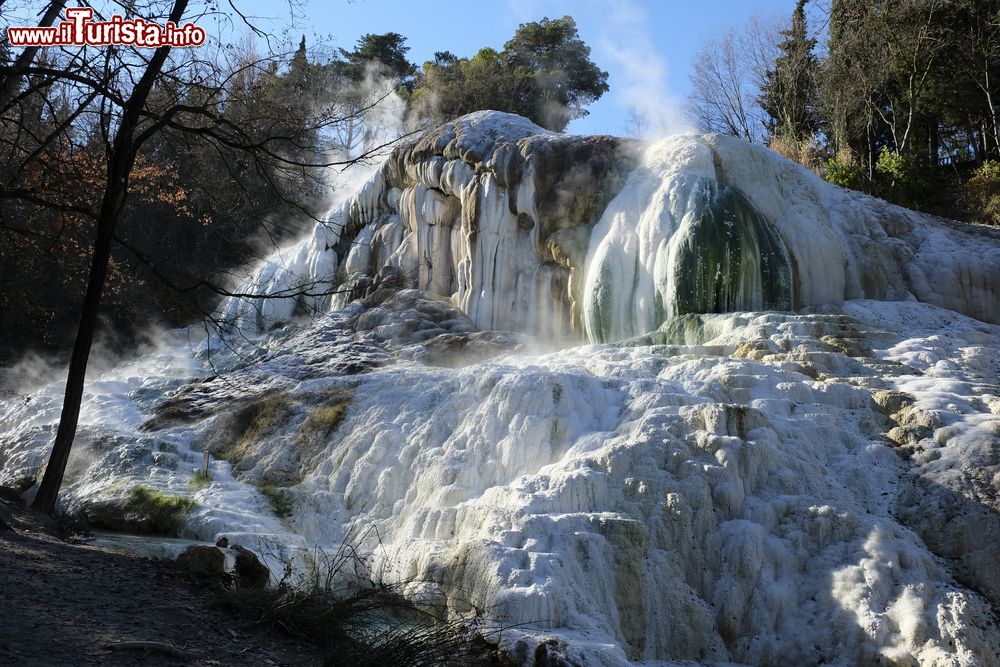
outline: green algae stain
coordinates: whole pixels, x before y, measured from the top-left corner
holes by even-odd
[[[689,218],[671,244],[670,278],[673,289],[669,315],[769,310],[791,310],[793,301],[791,263],[783,242],[772,225],[761,215],[745,197],[732,189],[723,187],[719,189],[706,207]]]

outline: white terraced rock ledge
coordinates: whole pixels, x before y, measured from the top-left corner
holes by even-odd
[[[566,664],[999,665],[1000,642],[1000,233],[918,214],[830,184],[765,149],[722,136],[676,136],[648,146],[613,138],[551,134],[518,117],[480,111],[400,146],[362,188],[304,239],[262,260],[238,291],[281,296],[309,284],[307,297],[226,300],[219,308],[229,332],[189,345],[190,331],[90,380],[62,503],[96,524],[128,527],[128,496],[135,484],[194,499],[179,536],[209,540],[220,534],[254,549],[266,538],[272,567],[283,558],[302,563],[314,547],[334,548],[362,527],[376,526],[361,543],[376,576],[413,582],[411,593],[453,614],[482,608],[514,660],[530,665],[541,654]],[[59,386],[48,384],[0,402],[0,484],[34,474],[44,465],[62,399]],[[188,484],[206,449],[214,452],[211,483],[197,490]],[[279,517],[260,488],[280,492],[290,511]]]

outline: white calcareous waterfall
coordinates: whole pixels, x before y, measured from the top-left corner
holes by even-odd
[[[515,662],[565,659],[565,664],[1000,665],[1000,233],[918,214],[836,186],[758,146],[721,136],[675,136],[648,146],[622,139],[552,134],[517,116],[479,111],[400,145],[364,186],[303,239],[262,260],[235,292],[271,298],[231,298],[219,306],[228,334],[188,343],[193,332],[180,332],[129,362],[95,373],[87,387],[80,430],[60,502],[96,526],[131,529],[128,494],[139,483],[198,503],[182,520],[181,536],[209,541],[220,535],[265,553],[277,571],[282,559],[303,563],[314,550],[359,540],[374,576],[410,582],[408,591],[452,615],[482,608]],[[0,484],[36,475],[44,464],[61,403],[59,384],[25,387],[0,402]],[[188,484],[205,451],[213,452],[209,485]],[[279,517],[261,489],[281,495],[291,512]]]
[[[255,333],[289,321],[295,313],[336,309],[384,279],[446,297],[483,329],[499,329],[592,342],[614,341],[649,333],[673,316],[689,313],[784,310],[856,299],[919,300],[992,322],[1000,322],[1000,246],[995,231],[986,239],[964,226],[922,215],[826,183],[817,176],[759,146],[720,135],[673,137],[648,147],[608,137],[582,137],[552,134],[517,116],[481,111],[447,124],[396,150],[374,177],[303,240],[265,260],[236,292],[272,294],[305,290],[309,295],[296,299],[230,300],[222,311],[226,318]]]

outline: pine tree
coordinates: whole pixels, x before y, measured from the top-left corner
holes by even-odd
[[[817,85],[818,61],[813,51],[817,41],[808,37],[804,7],[808,0],[799,0],[792,16],[791,28],[780,32],[786,38],[777,45],[782,54],[775,60],[774,68],[768,71],[762,91],[760,104],[772,119],[770,130],[773,136],[781,136],[797,141],[809,138],[818,129],[817,112]]]

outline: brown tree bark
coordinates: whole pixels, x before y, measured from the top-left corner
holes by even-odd
[[[58,495],[76,432],[83,395],[86,372],[99,314],[99,306],[108,272],[114,233],[128,194],[129,178],[139,146],[136,137],[143,108],[170,50],[168,45],[157,49],[146,65],[144,72],[124,106],[121,120],[110,155],[107,182],[97,220],[97,232],[90,271],[77,333],[70,361],[61,416],[49,461],[32,506],[36,509],[50,514],[54,512]],[[169,20],[179,23],[188,4],[188,0],[175,0]]]
[[[4,110],[17,93],[22,79],[23,73],[32,63],[40,47],[26,47],[18,57],[13,66],[13,72],[6,77],[0,85],[0,111]],[[56,0],[52,1],[39,24],[40,27],[50,27],[62,10],[66,0]],[[0,0],[0,5],[4,4]]]

